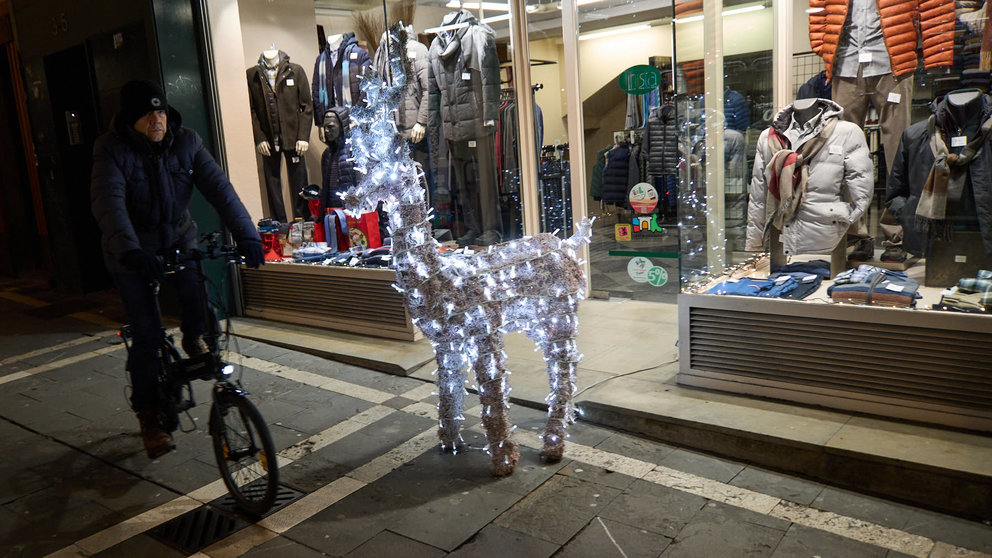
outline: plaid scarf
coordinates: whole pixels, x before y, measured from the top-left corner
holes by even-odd
[[[770,224],[781,230],[784,222],[791,220],[804,199],[808,180],[808,163],[828,141],[832,134],[837,121],[837,116],[826,119],[820,134],[806,142],[797,150],[792,150],[788,147],[788,140],[778,133],[773,127],[769,127],[768,144],[774,153],[765,169],[765,176],[768,187],[766,194],[764,235],[768,235]]]
[[[936,129],[936,115],[931,115],[928,121],[929,144],[935,160],[922,190],[915,215],[916,228],[925,239],[932,232],[934,237],[938,239],[950,238],[951,225],[946,213],[949,192],[953,200],[960,198],[964,182],[967,178],[967,167],[980,151],[992,128],[992,117],[988,118],[981,126],[975,137],[969,141],[959,154],[949,153],[942,134]]]

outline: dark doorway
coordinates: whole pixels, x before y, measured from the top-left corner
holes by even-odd
[[[20,132],[10,64],[5,49],[0,48],[0,122],[11,123],[0,127],[0,184],[4,184],[0,191],[0,274],[15,277],[22,271],[36,269],[39,264],[39,254],[43,252],[38,245],[38,238]]]
[[[99,229],[90,210],[90,192],[89,181],[94,141],[101,131],[89,56],[85,45],[79,45],[45,57],[44,63],[52,107],[60,166],[57,187],[63,189],[59,198],[65,205],[60,212],[70,233],[62,240],[73,244],[61,252],[66,256],[74,258],[74,267],[79,271],[79,285],[85,293],[111,287],[111,279],[103,263]]]

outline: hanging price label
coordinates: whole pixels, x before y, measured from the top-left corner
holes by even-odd
[[[637,65],[629,68],[620,75],[618,82],[621,89],[627,93],[637,95],[648,93],[656,89],[661,85],[662,77],[661,71],[651,65]]]

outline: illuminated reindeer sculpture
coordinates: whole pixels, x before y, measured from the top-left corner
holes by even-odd
[[[342,195],[346,207],[352,212],[371,211],[382,201],[389,218],[392,252],[397,274],[396,288],[402,293],[413,321],[433,344],[437,363],[439,435],[443,449],[459,450],[466,368],[473,371],[481,403],[481,413],[495,476],[512,474],[519,456],[508,412],[508,387],[503,334],[520,330],[543,349],[550,385],[548,422],[544,431],[542,457],[551,462],[562,458],[567,424],[574,421],[575,370],[580,357],[576,347],[578,302],[583,298],[585,278],[576,252],[590,239],[591,220],[584,220],[574,236],[565,240],[548,233],[506,243],[476,254],[440,257],[432,232],[431,213],[426,207],[424,175],[412,159],[391,115],[401,101],[407,72],[403,67],[407,60],[402,38],[389,41],[391,85],[371,70],[362,81],[368,104],[351,112],[357,126],[350,132],[355,165],[365,178]]]

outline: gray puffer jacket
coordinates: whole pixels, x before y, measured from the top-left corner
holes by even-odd
[[[791,149],[795,150],[818,135],[824,127],[827,119],[836,118],[837,122],[830,138],[809,162],[808,179],[805,196],[793,219],[784,223],[781,234],[785,255],[805,253],[829,253],[844,239],[849,224],[857,220],[869,207],[873,192],[873,167],[864,133],[857,125],[840,119],[843,108],[831,100],[817,98],[815,102],[821,111],[807,123],[801,125],[794,122],[792,105],[781,110],[772,121],[772,126],[779,135],[791,142]],[[765,209],[768,186],[765,175],[766,167],[774,154],[770,146],[768,128],[761,133],[758,140],[750,188],[746,242],[746,250],[761,250],[766,220]]]
[[[442,32],[432,42],[430,49],[429,86],[431,112],[440,114],[444,139],[456,141],[470,140],[494,132],[498,112],[500,91],[499,76],[499,64],[494,40],[495,34],[489,26],[481,23],[467,10],[461,10],[444,17],[441,23],[446,26],[467,23],[467,26]]]
[[[647,161],[647,174],[651,176],[672,175],[677,174],[678,157],[675,110],[674,106],[669,105],[662,107],[653,107],[646,125],[646,129],[642,142],[642,151]]]
[[[181,117],[175,109],[169,106],[167,130],[164,140],[156,147],[142,135],[115,119],[111,130],[97,139],[94,146],[91,185],[92,211],[102,232],[102,246],[107,269],[112,273],[131,273],[120,259],[131,250],[142,249],[150,253],[164,254],[167,249],[195,249],[197,240],[197,227],[187,210],[195,187],[217,211],[237,242],[261,241],[251,218],[224,172],[205,148],[196,132],[181,126]]]
[[[425,45],[409,38],[405,44],[405,51],[414,75],[408,76],[403,102],[397,118],[397,128],[409,140],[411,128],[418,123],[426,127],[428,123],[429,68],[428,49]],[[374,64],[380,75],[388,75],[386,44],[386,33],[383,33],[379,47],[376,51],[374,58]],[[395,41],[400,39],[393,33],[389,40]]]

